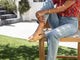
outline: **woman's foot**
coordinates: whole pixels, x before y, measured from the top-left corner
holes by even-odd
[[[42,23],[40,24],[39,25],[37,29],[33,35],[28,38],[30,42],[32,42],[36,41],[40,39],[44,36],[44,30],[43,32],[44,24]]]
[[[43,37],[44,37],[44,33],[39,34],[35,32],[32,36],[29,37],[29,42],[33,42],[39,40]]]

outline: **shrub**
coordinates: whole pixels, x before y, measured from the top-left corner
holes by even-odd
[[[16,12],[16,6],[14,1],[10,1],[14,4],[9,3],[9,1],[7,0],[1,0],[0,2],[0,6],[9,11],[14,12],[12,11]]]
[[[29,5],[28,1],[24,0],[21,0],[19,3],[19,8],[20,14],[22,14],[30,9],[30,5]]]

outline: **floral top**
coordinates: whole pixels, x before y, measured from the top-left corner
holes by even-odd
[[[76,1],[73,5],[68,8],[63,12],[58,13],[58,15],[62,16],[73,17],[79,17],[80,4],[80,0],[76,0]],[[55,5],[56,3],[58,8],[58,6],[62,6],[65,2],[66,1],[68,0],[52,0]],[[74,0],[70,0],[72,1]]]

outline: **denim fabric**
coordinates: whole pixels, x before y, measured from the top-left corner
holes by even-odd
[[[57,16],[57,14],[55,13],[53,14],[45,14],[44,17],[46,17],[45,21],[47,21],[48,19],[49,23],[49,24],[52,29],[47,35],[48,51],[47,58],[47,60],[56,60],[57,53],[58,49],[59,43],[60,38],[66,37],[72,35],[77,32],[78,28],[78,18],[74,17],[69,17]],[[42,9],[40,10],[44,10],[54,8],[54,6],[52,2],[48,0],[46,0],[43,5]]]

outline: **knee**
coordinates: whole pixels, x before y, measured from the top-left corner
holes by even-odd
[[[48,39],[49,38],[55,37],[56,34],[53,32],[49,32],[47,35]]]
[[[51,38],[54,39],[52,38],[59,39],[60,39],[60,35],[55,31],[51,31],[53,32],[49,32],[47,35],[47,38]]]

